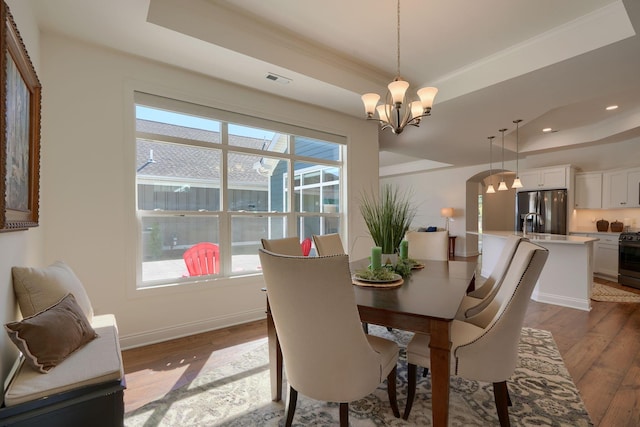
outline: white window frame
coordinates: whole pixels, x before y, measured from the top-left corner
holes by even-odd
[[[137,290],[165,286],[207,282],[223,278],[242,276],[243,273],[232,273],[231,228],[231,218],[235,216],[262,217],[286,217],[286,236],[296,235],[298,217],[303,216],[325,216],[338,217],[343,225],[345,220],[342,212],[334,213],[312,212],[308,213],[298,211],[293,207],[294,177],[291,172],[296,162],[313,163],[315,168],[336,167],[339,172],[339,181],[331,181],[340,183],[339,205],[342,206],[346,197],[346,186],[344,180],[346,173],[346,138],[322,132],[217,109],[139,92],[135,92],[134,99],[135,104],[208,118],[221,123],[221,143],[213,143],[139,132],[136,131],[136,139],[141,138],[190,146],[212,148],[221,151],[221,169],[219,186],[221,199],[220,210],[215,212],[173,211],[162,212],[138,210],[137,194],[139,181],[136,174],[135,186],[136,190],[135,214],[138,226],[136,275],[138,279],[136,285]],[[142,252],[142,216],[172,216],[177,215],[217,217],[219,226],[219,241],[221,257],[221,274],[214,276],[172,278],[158,281],[143,281],[142,276],[143,257]],[[282,212],[271,212],[263,211],[249,212],[228,210],[228,187],[227,182],[228,170],[227,159],[229,154],[234,152],[265,157],[273,157],[289,162],[285,175],[289,182],[284,191],[289,209]],[[288,134],[292,136],[298,135],[326,142],[338,143],[340,147],[339,161],[327,160],[311,157],[299,156],[295,154],[295,142],[290,142],[288,153],[280,153],[229,144],[227,127],[229,123],[267,129]]]

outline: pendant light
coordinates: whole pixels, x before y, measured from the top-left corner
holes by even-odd
[[[504,191],[508,190],[508,189],[504,180],[504,132],[508,129],[504,128],[499,130],[502,134],[502,167],[501,180],[498,187],[498,191]]]
[[[487,188],[486,193],[491,194],[495,193],[495,190],[491,182],[492,170],[492,140],[496,137],[494,136],[490,136],[486,138],[488,138],[490,147],[490,174],[488,178],[489,178],[489,184]]]
[[[521,119],[517,119],[512,122],[516,124],[516,177],[511,187],[512,189],[522,188],[522,184],[519,177],[518,156],[519,158],[519,124],[522,120]]]

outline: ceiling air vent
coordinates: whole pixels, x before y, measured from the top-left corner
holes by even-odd
[[[266,76],[267,79],[276,82],[280,84],[287,84],[291,82],[291,79],[272,73],[268,73]]]

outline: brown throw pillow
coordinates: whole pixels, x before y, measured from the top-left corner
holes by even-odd
[[[25,357],[25,362],[34,369],[42,373],[46,373],[51,369],[56,366],[77,349],[94,339],[97,335],[72,294],[68,294],[52,306],[32,316],[25,318],[21,321],[8,323],[4,326],[9,336]]]

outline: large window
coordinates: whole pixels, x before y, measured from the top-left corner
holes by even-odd
[[[340,232],[343,192],[343,138],[318,132],[178,101],[136,92],[136,166],[137,216],[140,233],[140,280],[138,287],[162,286],[260,272],[258,253],[261,238],[279,238],[296,235],[303,239],[312,235]],[[214,243],[216,250],[207,252],[214,258],[205,275],[188,271],[185,252],[202,242]],[[194,248],[186,256],[197,264],[203,260],[192,254]]]

